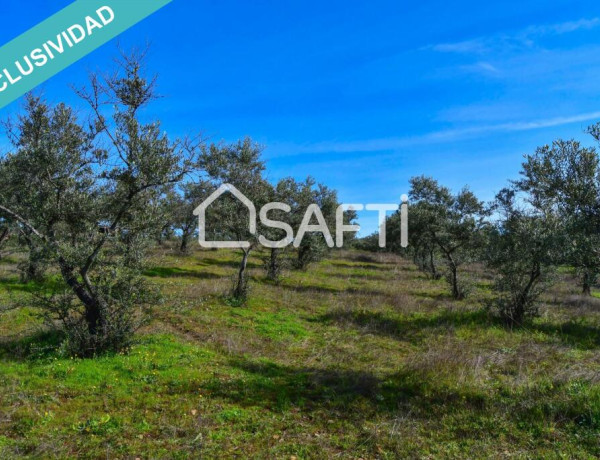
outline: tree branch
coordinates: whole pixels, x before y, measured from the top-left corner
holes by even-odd
[[[36,236],[45,242],[48,242],[48,238],[40,232],[31,224],[26,220],[16,213],[0,204],[0,210],[11,216],[26,227]]]

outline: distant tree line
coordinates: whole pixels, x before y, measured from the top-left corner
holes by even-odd
[[[453,298],[459,300],[469,294],[469,282],[462,267],[477,262],[485,264],[494,274],[495,310],[511,325],[520,325],[529,318],[538,315],[538,298],[552,282],[553,276],[559,266],[571,266],[577,274],[582,295],[590,296],[600,273],[600,169],[598,152],[595,148],[585,147],[575,140],[559,140],[540,148],[525,157],[520,174],[520,178],[499,192],[491,203],[483,203],[466,187],[456,194],[430,177],[414,177],[410,180],[409,229],[409,249],[399,248],[400,217],[397,213],[388,218],[388,250],[411,257],[420,270],[433,279],[444,277],[447,281]],[[356,241],[357,248],[379,251],[376,234]],[[600,141],[600,123],[588,128],[588,132],[596,141]]]

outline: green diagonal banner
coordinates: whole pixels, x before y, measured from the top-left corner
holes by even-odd
[[[7,105],[132,26],[173,0],[78,0],[67,7],[0,48],[0,109]]]

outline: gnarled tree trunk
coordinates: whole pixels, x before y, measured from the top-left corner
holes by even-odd
[[[8,227],[4,228],[5,229],[0,230],[0,249],[2,249],[2,247],[6,242],[7,241],[10,234]],[[0,257],[1,259],[1,255],[0,253]]]
[[[280,250],[277,248],[271,248],[270,256],[269,258],[267,270],[267,276],[270,280],[277,281],[279,278],[281,269],[280,264],[279,256]]]
[[[247,292],[247,284],[246,271],[248,259],[251,249],[243,249],[243,254],[238,273],[238,277],[236,283],[233,294],[235,298],[241,299],[245,299]]]
[[[595,278],[589,270],[584,270],[582,276],[582,295],[587,296],[591,296],[591,289],[594,282],[594,278]]]

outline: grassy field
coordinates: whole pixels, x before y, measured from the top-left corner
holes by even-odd
[[[467,301],[451,301],[445,282],[428,280],[409,262],[394,256],[341,252],[303,272],[289,272],[279,286],[265,280],[260,257],[251,258],[252,292],[247,306],[232,306],[222,294],[228,290],[238,257],[234,252],[199,251],[185,258],[165,249],[146,273],[162,290],[165,303],[155,308],[154,321],[142,330],[129,353],[89,360],[65,359],[54,346],[60,339],[44,330],[34,312],[23,308],[0,315],[0,458],[293,458],[597,458],[600,454],[600,299],[581,299],[567,269],[544,301],[542,316],[527,328],[510,332],[482,308],[491,295],[490,277],[480,270],[471,273],[476,287]],[[35,286],[19,284],[14,259],[0,260],[0,301],[6,303],[25,298]]]

